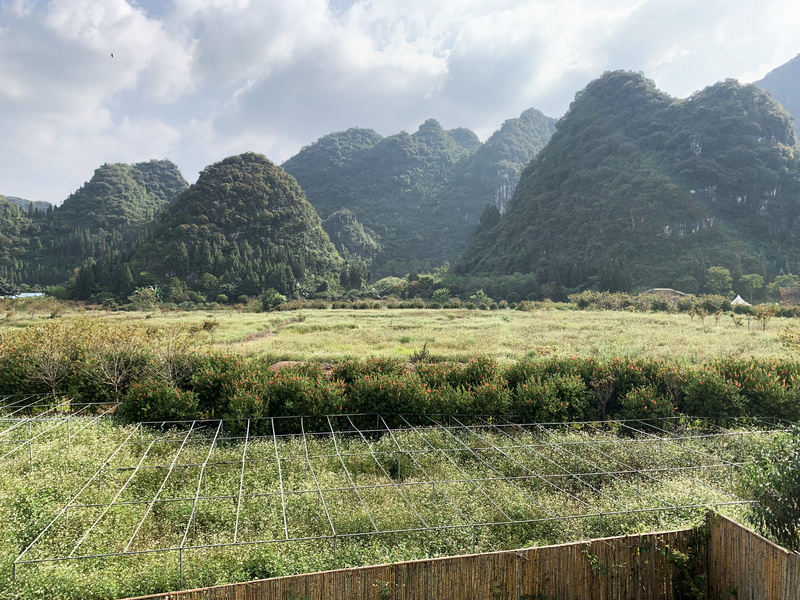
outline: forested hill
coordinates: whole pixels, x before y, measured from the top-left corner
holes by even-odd
[[[92,232],[102,229],[109,232],[118,230],[126,240],[141,233],[141,226],[154,221],[156,214],[178,194],[187,188],[188,184],[175,164],[167,160],[152,160],[131,165],[121,163],[105,164],[95,170],[93,177],[78,190],[72,194],[54,211],[56,219],[72,227],[82,227]]]
[[[555,131],[556,120],[546,116],[538,110],[532,108],[523,112],[520,117],[507,120],[471,157],[459,165],[451,186],[444,190],[442,196],[443,203],[465,213],[473,228],[477,225],[481,213],[487,204],[493,204],[501,213],[505,212],[523,169],[546,144]]]
[[[768,73],[763,79],[759,80],[755,84],[771,93],[794,118],[796,127],[800,120],[800,53],[795,58]]]
[[[18,206],[8,201],[0,195],[0,280],[6,280],[13,283],[17,278],[19,266],[26,258],[29,253],[30,245],[30,240],[27,235],[29,227],[29,220]]]
[[[13,196],[4,196],[5,200],[17,206],[25,212],[29,211],[34,212],[38,210],[40,212],[46,212],[53,209],[53,205],[47,202],[41,201],[31,201],[26,199]]]
[[[795,133],[790,115],[761,88],[726,79],[683,100],[672,99],[640,74],[618,71],[605,74],[578,93],[550,141],[524,171],[506,215],[501,218],[485,218],[474,243],[457,266],[459,273],[534,273],[551,296],[591,286],[602,289],[621,290],[671,286],[689,292],[699,290],[709,266],[724,266],[735,276],[745,273],[770,274],[799,271],[800,249],[797,218],[800,207],[800,168],[794,151]]]
[[[42,211],[28,210],[23,213],[23,220],[15,225],[13,231],[19,230],[19,240],[12,258],[6,261],[6,279],[29,284],[51,285],[65,282],[77,267],[86,260],[114,253],[121,259],[137,239],[145,237],[159,211],[188,185],[175,164],[166,160],[154,160],[136,164],[106,164],[98,168],[91,179],[64,201],[61,206]],[[8,254],[8,245],[0,238],[0,253]]]
[[[554,121],[535,110],[528,110],[519,118],[510,120],[484,144],[468,129],[444,130],[436,120],[427,120],[413,135],[404,132],[384,138],[371,130],[353,129],[325,136],[285,163],[284,168],[296,178],[323,219],[341,209],[347,209],[358,222],[376,234],[383,250],[374,260],[378,274],[403,274],[411,270],[427,270],[445,260],[454,261],[465,248],[486,204],[495,203],[503,207],[522,168],[546,142],[554,129]]]
[[[310,293],[336,282],[343,264],[328,236],[322,229],[320,219],[293,178],[260,154],[248,153],[230,157],[203,170],[197,182],[180,195],[162,214],[152,238],[138,247],[132,260],[134,273],[144,271],[151,274],[154,282],[169,282],[170,293],[174,295],[192,291],[208,295],[224,295],[232,300],[241,295],[256,295],[270,287],[286,295],[305,290]]]

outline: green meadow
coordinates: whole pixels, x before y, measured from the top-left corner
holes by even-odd
[[[575,310],[571,305],[546,305],[531,312],[512,310],[422,309],[308,310],[259,313],[230,310],[198,311],[115,312],[66,310],[58,318],[62,319],[85,318],[138,322],[154,327],[182,325],[198,329],[197,337],[204,344],[224,352],[238,352],[282,360],[337,362],[344,360],[376,357],[409,358],[424,347],[437,360],[460,361],[480,355],[504,362],[536,357],[590,356],[601,359],[616,358],[663,358],[687,364],[701,364],[710,360],[727,357],[760,358],[789,357],[789,350],[781,344],[779,336],[782,329],[795,323],[794,319],[775,317],[762,330],[762,324],[748,315],[692,317],[686,314]],[[22,327],[49,319],[52,313],[8,310],[4,319],[0,318],[0,331]]]

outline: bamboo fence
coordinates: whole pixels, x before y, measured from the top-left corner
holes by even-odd
[[[707,568],[710,596],[713,600],[735,598],[739,600],[800,600],[800,554],[788,551],[735,522],[715,514],[710,513]]]
[[[193,590],[145,596],[149,600],[332,600],[346,599],[386,600],[553,599],[571,598],[657,600],[678,598],[673,591],[672,579],[679,573],[671,556],[675,549],[685,550],[695,543],[697,531],[687,529],[667,532],[597,539],[590,541],[512,551],[404,562],[387,565],[345,569]]]
[[[721,515],[709,513],[705,528],[596,539],[589,541],[511,551],[414,561],[283,577],[251,582],[146,596],[136,600],[338,600],[357,598],[367,600],[468,600],[478,599],[529,600],[567,599],[580,600],[670,600],[689,597],[705,597],[714,600],[800,600],[800,554],[787,551],[745,527]],[[691,581],[699,586],[694,596],[686,585]]]

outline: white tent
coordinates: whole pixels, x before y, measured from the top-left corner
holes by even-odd
[[[743,300],[740,295],[737,295],[735,299],[730,303],[733,305],[739,305],[750,306],[751,304]]]

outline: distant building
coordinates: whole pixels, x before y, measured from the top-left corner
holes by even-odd
[[[652,288],[641,293],[644,294],[661,295],[672,297],[678,297],[685,296],[686,294],[677,290],[669,288]]]
[[[45,293],[39,292],[29,292],[25,293],[21,293],[17,295],[12,296],[8,296],[8,299],[26,298],[37,297],[41,297],[45,296]]]

